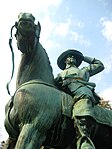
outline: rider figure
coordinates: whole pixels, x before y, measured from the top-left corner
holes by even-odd
[[[104,67],[103,63],[95,58],[93,58],[85,56],[80,52],[76,50],[72,49],[71,49],[62,53],[59,57],[57,61],[59,68],[63,70],[62,72],[58,74],[58,75],[55,79],[56,83],[59,87],[61,89],[65,91],[66,91],[72,95],[74,102],[74,104],[72,112],[72,117],[74,120],[74,127],[76,128],[77,134],[77,149],[95,149],[95,147],[91,139],[91,134],[90,130],[93,126],[94,122],[94,119],[91,117],[87,116],[89,112],[94,105],[99,103],[100,98],[98,96],[94,91],[96,85],[92,82],[89,82],[89,78],[94,75],[100,72],[104,69]],[[78,68],[82,61],[89,63],[89,66],[84,67],[80,69]]]

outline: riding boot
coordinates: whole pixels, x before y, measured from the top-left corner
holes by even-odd
[[[95,149],[95,147],[91,139],[90,140],[91,136],[90,138],[91,131],[91,128],[92,124],[91,126],[92,122],[91,124],[91,118],[89,117],[84,116],[86,117],[75,117],[74,119],[75,121],[74,126],[76,130],[77,136],[77,149]]]

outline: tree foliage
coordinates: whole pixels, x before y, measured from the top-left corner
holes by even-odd
[[[100,106],[106,108],[110,110],[112,110],[112,105],[111,107],[110,101],[107,101],[103,99],[101,99],[101,101],[99,105]]]

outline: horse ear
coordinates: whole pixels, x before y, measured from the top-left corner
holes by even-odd
[[[40,32],[41,30],[41,25],[39,21],[38,22],[37,27]]]
[[[40,37],[41,27],[39,20],[36,26],[36,31],[37,37]]]
[[[15,26],[17,30],[18,22],[15,22]]]

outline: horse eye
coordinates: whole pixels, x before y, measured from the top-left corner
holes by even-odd
[[[21,21],[20,24],[22,26],[27,26],[27,28],[28,28],[32,27],[32,23],[27,21]]]

